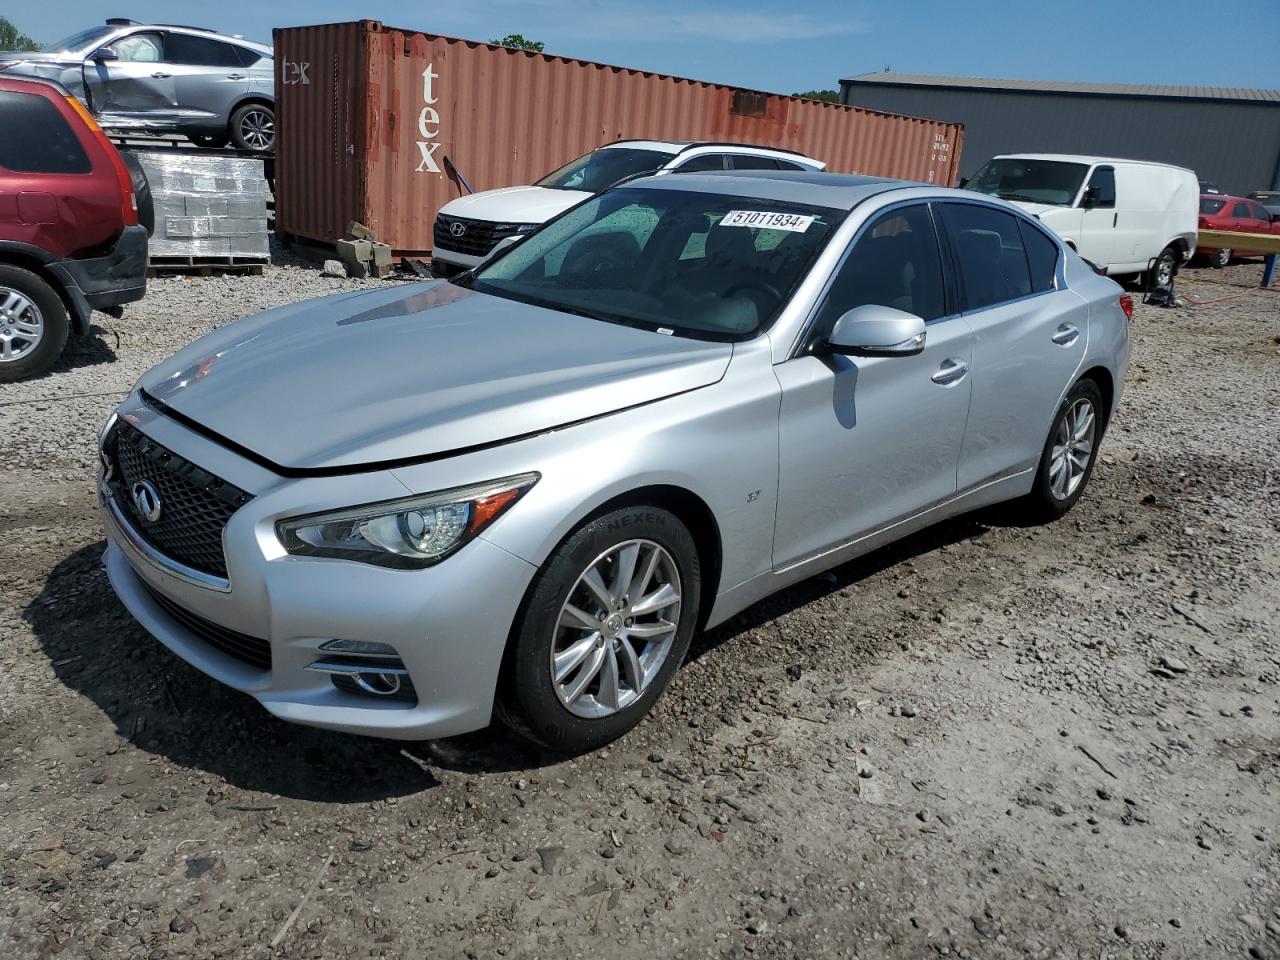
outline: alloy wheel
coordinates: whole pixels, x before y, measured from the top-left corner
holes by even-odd
[[[240,120],[240,131],[243,141],[255,150],[264,151],[272,148],[274,141],[274,119],[272,115],[263,110],[254,109],[246,112]]]
[[[44,322],[40,310],[28,296],[13,288],[0,286],[0,362],[12,362],[25,357],[36,349],[44,335]]]
[[[1092,402],[1086,398],[1080,398],[1071,405],[1058,425],[1051,453],[1049,476],[1050,491],[1057,500],[1065,500],[1071,497],[1080,486],[1088,469],[1093,452],[1096,429],[1096,415]]]
[[[1156,284],[1159,286],[1167,286],[1172,282],[1173,278],[1174,263],[1169,257],[1161,257],[1156,264]]]
[[[653,541],[638,539],[614,545],[594,560],[580,575],[562,605],[555,627],[549,667],[553,687],[561,703],[574,715],[586,718],[599,718],[616,714],[638,700],[657,676],[671,650],[680,621],[681,585],[678,567],[668,550]]]

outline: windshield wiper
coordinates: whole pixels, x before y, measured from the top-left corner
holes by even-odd
[[[1050,201],[1025,195],[1023,194],[1012,193],[1008,194],[997,194],[1002,199],[1034,203],[1042,203],[1050,205],[1057,205]]]

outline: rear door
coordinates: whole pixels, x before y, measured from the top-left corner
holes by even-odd
[[[779,487],[774,554],[774,569],[787,567],[861,537],[953,496],[956,489],[956,471],[970,398],[970,329],[948,304],[938,240],[928,203],[911,203],[883,211],[859,232],[820,305],[811,341],[827,336],[838,317],[857,306],[876,304],[914,313],[927,321],[925,349],[916,355],[858,357],[807,350],[773,368],[782,388],[779,437]]]
[[[165,61],[164,38],[160,31],[138,31],[116,39],[101,49],[115,53],[116,60],[91,60],[84,70],[94,109],[110,124],[114,117],[122,121],[169,121],[176,114],[176,96],[172,70]]]
[[[972,395],[958,471],[958,488],[961,492],[1035,467],[1063,392],[1072,383],[1084,357],[1088,333],[1088,305],[1065,286],[1058,241],[1034,223],[1003,210],[981,204],[952,201],[938,205],[956,267],[963,312],[973,334]]]
[[[186,119],[203,119],[214,118],[224,121],[228,119],[232,105],[250,91],[250,71],[242,65],[242,57],[234,45],[213,38],[170,30],[165,36],[166,55],[174,78],[176,102],[179,114]]]

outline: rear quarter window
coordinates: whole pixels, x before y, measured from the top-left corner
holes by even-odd
[[[1040,292],[1056,289],[1056,273],[1059,254],[1058,245],[1041,231],[1028,223],[1020,220],[1019,224],[1030,270],[1032,291]]]
[[[0,135],[0,166],[12,172],[51,174],[83,174],[91,172],[92,165],[71,126],[55,104],[41,95],[0,90],[0,131],[22,131],[21,136]]]

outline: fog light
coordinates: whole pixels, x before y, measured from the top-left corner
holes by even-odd
[[[382,696],[392,696],[399,692],[401,687],[401,676],[394,673],[359,673],[354,675],[355,684],[361,689],[370,694]]]
[[[398,657],[397,651],[390,645],[385,643],[369,641],[334,639],[321,644],[320,649],[326,652],[358,656],[383,657]]]
[[[403,662],[392,652],[392,656],[382,652],[324,658],[308,665],[306,669],[328,674],[334,686],[343,692],[384,699],[392,699],[416,703],[417,695]],[[387,645],[369,643],[370,647],[380,647],[391,650]],[[366,643],[355,641],[347,641],[346,643]]]

